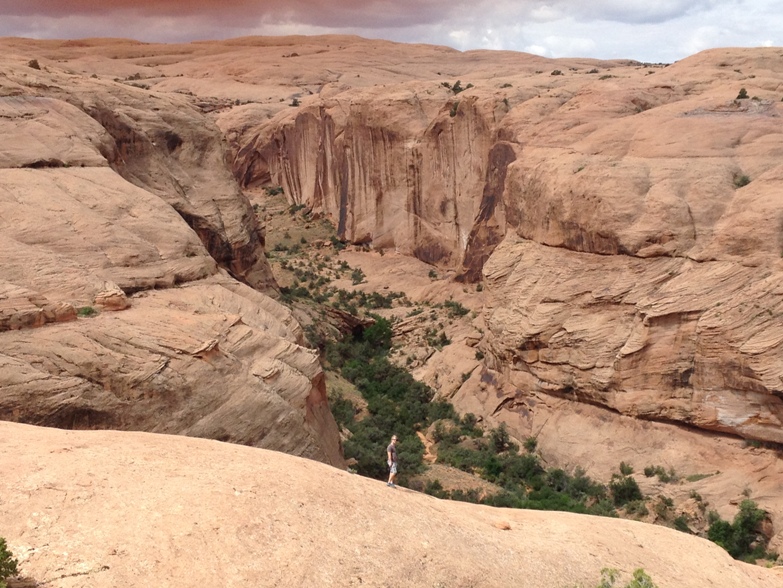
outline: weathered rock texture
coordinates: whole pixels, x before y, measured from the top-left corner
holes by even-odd
[[[665,68],[626,61],[554,60],[507,52],[458,52],[442,47],[410,46],[346,37],[241,39],[228,42],[165,46],[119,41],[50,42],[6,41],[14,74],[4,79],[5,94],[53,96],[76,107],[51,114],[50,126],[64,125],[79,112],[91,113],[90,124],[56,148],[16,159],[34,167],[57,165],[66,150],[74,163],[100,156],[134,183],[165,199],[196,230],[218,264],[252,284],[264,283],[263,259],[243,257],[256,246],[248,209],[225,212],[222,199],[212,200],[203,169],[221,160],[221,149],[196,150],[194,133],[218,137],[209,121],[194,131],[186,120],[207,121],[195,111],[209,112],[228,142],[232,172],[243,185],[282,185],[291,201],[328,214],[345,238],[378,249],[391,248],[458,272],[463,280],[485,279],[487,329],[477,347],[484,354],[487,379],[497,380],[519,435],[530,433],[515,399],[532,393],[589,402],[626,415],[690,425],[749,438],[783,443],[783,261],[783,204],[781,200],[781,49],[710,50]],[[20,301],[18,321],[34,324],[73,317],[58,299],[26,283],[13,283],[9,295]],[[199,272],[211,261],[198,254],[179,258],[183,272]],[[85,87],[78,99],[57,88],[56,79]],[[42,73],[23,66],[32,56],[45,66]],[[144,267],[147,287],[160,278],[152,269]],[[227,237],[209,238],[223,222]],[[743,86],[751,98],[735,99]],[[103,279],[90,290],[103,293]],[[123,299],[105,295],[121,307]]]
[[[0,235],[2,249],[0,288],[0,418],[67,428],[112,428],[155,431],[209,437],[282,450],[342,465],[337,429],[327,406],[323,376],[316,353],[303,347],[302,331],[287,309],[262,292],[276,287],[264,255],[262,233],[248,200],[243,197],[228,168],[222,135],[215,125],[180,94],[155,94],[109,80],[76,75],[61,67],[28,68],[11,47],[0,65]]]
[[[779,568],[770,570],[732,560],[726,552],[711,542],[669,529],[637,522],[562,513],[499,509],[440,500],[346,473],[319,463],[263,450],[206,440],[113,431],[61,431],[0,422],[0,496],[0,527],[26,578],[53,588],[98,588],[114,586],[155,586],[176,588],[191,586],[421,586],[554,588],[597,585],[602,567],[620,569],[623,583],[641,566],[660,587],[781,588],[783,581]]]
[[[413,255],[422,260],[458,270],[465,281],[485,277],[489,297],[487,337],[479,344],[489,366],[523,393],[536,390],[597,403],[624,414],[681,423],[778,443],[783,441],[783,206],[780,194],[783,55],[776,49],[710,51],[665,68],[629,62],[548,61],[520,54],[475,52],[461,54],[442,48],[341,41],[337,47],[313,40],[293,57],[300,106],[283,105],[276,115],[253,120],[251,108],[223,114],[219,120],[236,151],[235,172],[241,182],[282,184],[292,201],[329,213],[346,239]],[[246,83],[259,83],[257,70],[233,74]],[[365,54],[361,69],[346,59],[351,51]],[[449,87],[458,81],[475,86],[456,95]],[[390,63],[414,63],[415,77]],[[752,98],[734,99],[743,86]],[[317,74],[315,64],[331,65]]]

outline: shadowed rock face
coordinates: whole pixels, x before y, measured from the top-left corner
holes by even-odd
[[[119,83],[73,76],[57,68],[29,71],[10,56],[0,64],[0,129],[5,140],[0,147],[0,241],[3,247],[0,284],[0,418],[56,427],[85,429],[106,428],[145,430],[205,437],[285,451],[339,465],[343,463],[337,429],[327,406],[323,376],[316,353],[303,347],[302,331],[287,309],[262,292],[277,289],[263,252],[263,237],[252,210],[228,171],[222,133],[182,96],[154,95]]]

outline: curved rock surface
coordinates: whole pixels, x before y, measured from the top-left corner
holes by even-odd
[[[303,347],[302,332],[289,310],[266,295],[276,287],[263,252],[263,235],[251,207],[230,174],[222,134],[184,95],[152,93],[114,81],[76,75],[72,70],[52,64],[40,70],[29,67],[13,51],[13,40],[0,65],[0,133],[0,240],[4,253],[0,265],[0,418],[67,428],[111,428],[156,431],[214,438],[275,449],[343,465],[337,428],[327,406],[324,379],[316,353]]]
[[[199,439],[110,431],[61,431],[0,422],[0,494],[0,526],[25,578],[54,588],[147,585],[174,587],[213,585],[230,586],[419,586],[555,588],[596,585],[603,567],[617,568],[626,583],[634,569],[643,568],[659,587],[783,588],[780,569],[767,569],[738,562],[713,543],[674,530],[631,521],[562,513],[499,509],[442,500],[363,478],[317,463],[274,452]]]

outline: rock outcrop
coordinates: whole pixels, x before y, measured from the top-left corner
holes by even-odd
[[[339,465],[343,464],[336,426],[327,406],[324,378],[315,352],[303,347],[303,333],[288,309],[268,296],[276,287],[263,252],[263,235],[250,205],[228,170],[222,133],[184,95],[156,94],[110,80],[81,76],[53,64],[36,71],[9,52],[0,66],[0,127],[5,141],[0,146],[0,240],[4,250],[0,288],[0,418],[57,427],[133,429],[202,436],[286,451]]]
[[[626,583],[634,570],[642,567],[658,586],[748,588],[783,588],[781,571],[737,562],[714,543],[670,529],[631,521],[563,513],[500,509],[443,500],[402,489],[389,489],[384,484],[317,463],[269,451],[199,439],[113,431],[61,431],[0,422],[0,496],[0,525],[25,579],[55,588],[148,585],[175,587],[203,585],[240,586],[421,586],[554,588],[597,585],[603,567],[616,568]]]

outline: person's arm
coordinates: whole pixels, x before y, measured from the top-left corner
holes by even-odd
[[[393,461],[392,458],[392,453],[391,451],[387,449],[387,462],[390,466]]]

